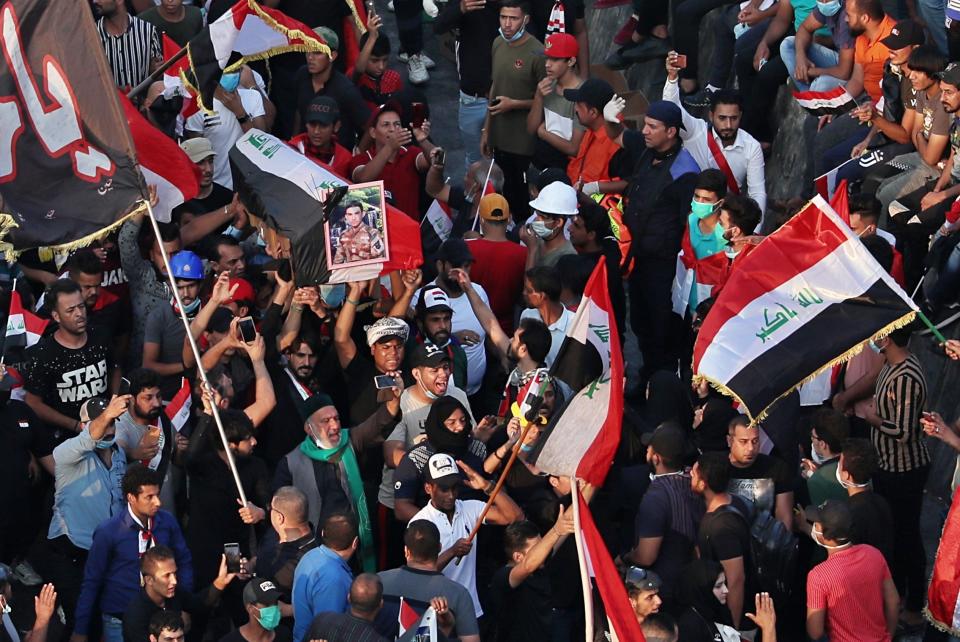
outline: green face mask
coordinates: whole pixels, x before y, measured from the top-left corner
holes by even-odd
[[[703,219],[715,213],[716,208],[716,204],[710,203],[703,203],[693,200],[691,203],[691,212],[699,219]]]
[[[280,607],[277,604],[272,606],[262,607],[259,610],[258,620],[260,624],[265,630],[270,631],[274,630],[279,624],[281,617]]]

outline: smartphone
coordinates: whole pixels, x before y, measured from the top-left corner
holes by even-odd
[[[379,390],[383,389],[387,389],[391,388],[396,387],[397,383],[395,378],[389,375],[378,375],[374,377],[375,388]]]
[[[131,383],[128,378],[122,377],[120,383],[118,392],[118,396],[130,395]]]
[[[241,570],[241,555],[239,545],[238,543],[224,543],[224,553],[226,557],[227,573],[239,573]]]
[[[257,331],[253,319],[250,317],[245,317],[238,322],[238,331],[243,342],[247,343],[251,343],[255,341],[257,336]]]
[[[674,61],[673,65],[679,69],[683,69],[687,67],[687,55],[683,54],[677,54]]]
[[[489,106],[494,107],[496,106],[500,103],[501,99],[499,98],[495,98],[489,102]]]
[[[372,0],[368,0],[365,4],[365,6],[368,17],[376,14],[374,3]]]
[[[410,123],[413,128],[421,128],[427,116],[426,111],[426,104],[421,102],[411,102],[411,118]]]
[[[445,152],[442,148],[438,148],[436,155],[436,163],[441,166],[445,164]]]

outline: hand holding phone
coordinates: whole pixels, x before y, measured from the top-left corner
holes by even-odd
[[[394,376],[386,375],[378,375],[374,377],[375,388],[378,390],[387,389],[393,388],[397,386],[397,382]]]
[[[238,543],[226,543],[224,546],[224,552],[226,559],[227,569],[228,573],[239,573],[241,570],[241,557],[239,545]]]
[[[118,392],[118,396],[124,396],[130,394],[131,387],[131,383],[129,379],[122,377],[120,381]]]
[[[426,104],[421,102],[411,102],[411,116],[410,123],[412,128],[417,129],[422,127],[426,117]]]
[[[683,69],[687,67],[687,55],[683,54],[677,54],[674,60],[673,64],[677,69]]]
[[[256,340],[257,332],[253,319],[250,317],[245,317],[240,319],[237,325],[238,329],[239,337],[244,343],[252,343]]]

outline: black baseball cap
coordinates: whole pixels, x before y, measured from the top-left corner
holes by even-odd
[[[326,96],[319,96],[314,98],[308,106],[304,119],[305,123],[316,122],[326,125],[335,123],[340,118],[338,103],[333,98]]]
[[[688,442],[686,432],[679,426],[671,422],[662,424],[653,431],[642,434],[640,439],[643,446],[652,446],[654,451],[663,458],[676,463],[682,463],[688,453]]]
[[[960,63],[952,62],[939,74],[939,79],[942,81],[960,88]]]
[[[445,350],[429,342],[425,342],[416,346],[412,352],[410,358],[411,367],[426,367],[435,368],[450,360],[449,356]]]
[[[681,110],[679,106],[673,102],[661,100],[650,103],[645,116],[664,123],[667,127],[676,127],[679,129],[684,129]]]
[[[889,35],[881,39],[881,43],[889,49],[900,49],[909,46],[921,45],[925,43],[925,34],[923,29],[916,21],[909,19],[905,19],[896,23]]]
[[[451,263],[455,267],[461,267],[473,262],[474,258],[469,248],[464,240],[460,238],[454,238],[443,242],[438,251],[435,259]]]
[[[245,586],[243,590],[242,597],[244,604],[262,604],[266,606],[271,606],[277,604],[281,596],[280,592],[272,581],[267,580],[263,578],[253,577]]]
[[[849,542],[852,532],[852,515],[848,504],[844,501],[833,499],[824,502],[818,506],[810,506],[805,509],[805,517],[811,523],[816,522],[821,524],[822,534],[824,538],[842,543]]]
[[[564,90],[563,95],[568,101],[583,103],[602,111],[604,106],[610,101],[614,94],[614,90],[610,84],[604,80],[597,78],[590,78],[582,83],[578,88]]]

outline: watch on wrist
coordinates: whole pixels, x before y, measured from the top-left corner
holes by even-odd
[[[238,123],[243,124],[248,123],[251,119],[250,113],[246,113],[242,116],[237,118]]]

